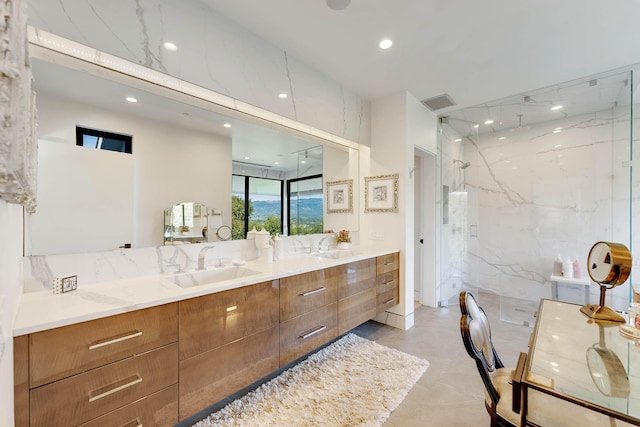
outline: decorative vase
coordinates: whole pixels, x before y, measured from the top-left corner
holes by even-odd
[[[337,244],[337,248],[341,250],[344,250],[349,249],[351,243],[349,242],[341,242]]]

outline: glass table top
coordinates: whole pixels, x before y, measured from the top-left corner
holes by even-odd
[[[620,332],[619,324],[602,324],[596,323],[580,312],[580,305],[571,304],[550,300],[542,300],[530,350],[526,382],[544,386],[557,392],[636,418],[640,418],[640,341],[623,337]]]

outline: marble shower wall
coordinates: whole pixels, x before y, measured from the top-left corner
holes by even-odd
[[[370,104],[327,77],[315,71],[284,51],[223,17],[197,0],[120,0],[98,1],[76,0],[53,1],[47,0],[28,0],[29,24],[35,27],[160,71],[283,116],[315,127],[358,143],[370,146]],[[178,51],[170,52],[161,47],[166,40],[178,45]],[[282,91],[290,95],[285,101],[277,97]]]
[[[631,171],[629,167],[629,108],[614,109],[505,131],[465,138],[463,142],[464,160],[472,163],[466,170],[466,187],[470,195],[467,207],[468,237],[464,275],[466,281],[504,296],[534,301],[551,296],[549,279],[555,255],[579,257],[583,267],[582,275],[586,276],[585,262],[591,246],[599,240],[615,241],[630,245],[630,209],[629,190]],[[628,307],[629,284],[607,293],[608,304],[619,309]],[[591,300],[596,303],[599,293],[597,286],[591,286]],[[478,238],[471,236],[474,225]],[[638,187],[637,177],[633,186]]]

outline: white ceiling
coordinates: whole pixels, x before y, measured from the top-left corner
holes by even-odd
[[[397,0],[353,0],[346,9],[339,11],[328,8],[324,0],[201,0],[220,13],[329,76],[366,99],[371,100],[406,90],[421,101],[447,92],[458,105],[438,112],[454,110],[545,87],[640,62],[640,1],[634,0]],[[382,51],[376,46],[383,37],[390,37],[395,44],[388,50]]]

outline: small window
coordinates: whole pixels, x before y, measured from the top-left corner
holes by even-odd
[[[76,130],[76,145],[81,146],[98,149],[114,151],[132,154],[132,136],[79,127],[77,125]]]

